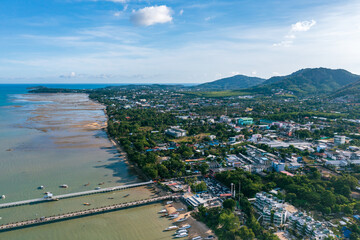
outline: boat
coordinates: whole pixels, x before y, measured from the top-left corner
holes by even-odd
[[[162,217],[168,217],[169,214],[167,213],[162,215],[160,216]]]
[[[180,215],[178,214],[180,213],[176,212],[168,215],[170,216],[168,217],[172,217],[176,215]]]
[[[162,213],[166,213],[168,211],[165,209],[163,209],[158,212],[159,214]]]
[[[182,226],[178,229],[187,229],[191,227],[191,225],[190,224],[186,224]]]
[[[91,204],[87,202],[82,203],[87,206],[90,206]]]
[[[123,197],[127,197],[131,194],[128,194]]]
[[[183,211],[185,211],[185,208],[181,208],[177,209],[178,212]]]
[[[169,227],[164,230],[166,231],[170,231],[178,229],[178,226],[174,225],[170,226]]]
[[[64,184],[60,185],[60,188],[68,188],[68,185],[67,184]]]
[[[104,185],[105,183],[106,182],[102,182],[97,185]]]
[[[179,217],[179,215],[175,215],[171,217],[169,218],[171,219],[175,219]]]
[[[102,188],[100,187],[96,187],[95,190],[100,190]]]
[[[44,186],[42,185],[37,188],[40,190],[44,189]]]
[[[174,237],[176,238],[183,238],[188,236],[188,234],[186,233],[182,234],[179,234]]]
[[[1,198],[0,199],[5,199],[7,197],[5,195],[1,195]]]
[[[176,231],[177,234],[184,233],[188,233],[188,230],[184,229],[180,229]]]
[[[203,238],[200,236],[195,236],[197,237],[194,237],[190,240],[201,240]]]
[[[89,186],[90,185],[89,181],[86,185],[85,183],[84,186]]]
[[[178,220],[177,219],[176,223],[182,222],[187,220],[187,218],[182,218]]]
[[[173,201],[167,201],[166,204],[168,205],[173,203]]]

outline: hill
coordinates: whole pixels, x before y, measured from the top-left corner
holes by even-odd
[[[194,88],[204,90],[233,90],[249,88],[260,84],[264,82],[266,80],[264,79],[255,77],[251,77],[243,75],[236,75],[231,77],[220,79],[215,81],[202,84],[198,85],[192,88]]]
[[[273,77],[267,80],[260,85],[250,89],[250,92],[263,94],[267,95],[274,94],[292,94],[298,96],[305,96],[317,94],[327,94],[331,92],[335,91],[349,84],[356,82],[360,80],[360,76],[351,73],[345,70],[339,69],[336,70],[324,68],[310,68],[306,69],[303,69],[286,76],[278,77]]]
[[[330,100],[331,99],[335,99],[337,101],[345,101],[356,102],[360,102],[360,81],[359,81],[352,83],[336,91],[329,95]]]

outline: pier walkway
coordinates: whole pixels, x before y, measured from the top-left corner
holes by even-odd
[[[69,213],[56,215],[47,217],[43,217],[35,219],[18,222],[0,225],[0,231],[8,231],[16,229],[34,226],[44,224],[60,221],[63,221],[75,218],[78,218],[91,215],[104,213],[132,207],[144,205],[154,203],[165,200],[169,199],[173,199],[178,197],[178,195],[168,195],[154,198],[146,199],[125,203],[117,204],[96,208],[85,210],[78,211]]]
[[[149,181],[147,182],[138,183],[111,187],[98,189],[80,192],[78,192],[66,194],[54,196],[51,198],[46,198],[46,197],[35,199],[20,201],[1,204],[0,205],[0,209],[3,208],[13,207],[22,205],[38,203],[43,202],[53,201],[53,200],[69,198],[88,195],[115,191],[120,190],[137,187],[151,184],[155,183],[153,181]]]

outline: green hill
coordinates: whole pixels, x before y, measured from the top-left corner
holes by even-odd
[[[249,90],[254,93],[258,93],[266,95],[275,94],[292,94],[298,96],[305,96],[317,94],[326,94],[332,92],[341,88],[349,84],[356,82],[360,80],[360,76],[351,73],[345,70],[339,69],[336,70],[324,68],[315,68],[311,69],[310,68],[306,69],[303,69],[293,73],[291,75],[279,77],[273,77],[267,80],[260,85],[252,88]]]
[[[359,81],[352,83],[336,91],[329,95],[330,100],[331,99],[348,101],[359,102],[360,102],[360,81]]]
[[[231,77],[220,79],[215,81],[202,84],[198,85],[192,88],[194,88],[204,90],[233,90],[249,88],[260,84],[264,82],[266,80],[265,79],[254,77],[250,77],[242,75],[236,75]]]

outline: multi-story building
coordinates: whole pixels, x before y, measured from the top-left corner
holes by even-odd
[[[345,140],[346,138],[345,136],[335,135],[334,138],[334,144],[336,145],[340,145],[345,144]]]
[[[178,127],[172,127],[169,129],[165,130],[165,134],[178,138],[178,137],[182,137],[186,136],[186,130],[181,129]]]
[[[249,125],[253,124],[253,118],[247,118],[243,117],[245,118],[239,118],[238,121],[238,125]]]
[[[263,192],[256,194],[256,200],[254,204],[254,206],[258,213],[262,215],[262,220],[264,224],[273,224],[277,226],[283,225],[286,222],[288,213],[286,209],[285,210],[286,205],[283,200],[281,200],[275,197],[270,194]]]

